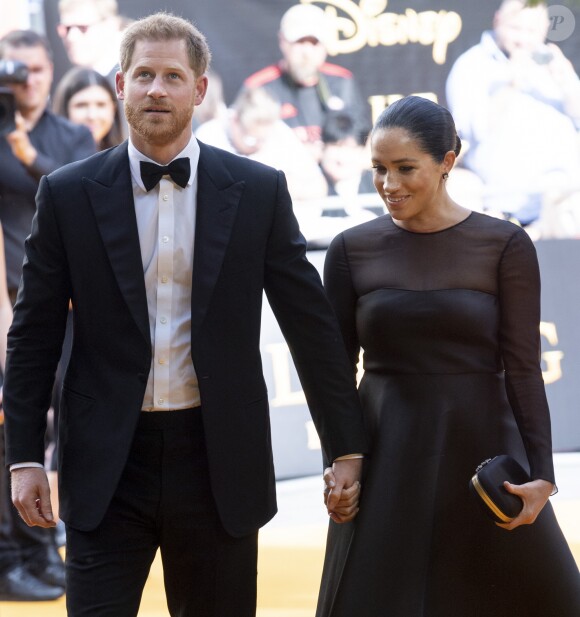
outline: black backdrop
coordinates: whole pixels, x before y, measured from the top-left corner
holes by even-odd
[[[353,71],[365,97],[418,93],[435,93],[441,103],[445,104],[444,89],[446,77],[456,57],[479,41],[482,30],[490,28],[498,0],[303,0],[337,13],[341,26],[353,29],[358,44],[353,44],[353,37],[339,32],[338,53],[328,59]],[[121,14],[131,18],[138,18],[158,10],[167,10],[193,20],[207,37],[214,57],[213,68],[223,79],[227,104],[231,102],[246,76],[279,58],[277,34],[280,19],[286,9],[296,2],[287,0],[118,0]],[[57,0],[45,0],[47,33],[56,50],[57,79],[69,67],[61,44],[56,35]],[[580,8],[574,8],[576,31],[559,45],[580,73]],[[373,32],[387,39],[383,44],[374,44]],[[565,4],[570,0],[563,0],[556,4]]]

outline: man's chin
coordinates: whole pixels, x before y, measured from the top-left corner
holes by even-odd
[[[296,83],[307,86],[314,85],[318,82],[319,76],[318,71],[291,71],[291,76]]]
[[[45,104],[38,99],[33,99],[33,101],[29,98],[24,101],[18,101],[17,105],[18,109],[21,113],[25,115],[29,113],[33,113],[39,109],[44,108]]]
[[[191,126],[191,114],[182,114],[176,113],[166,114],[158,113],[149,115],[142,110],[136,110],[130,106],[125,108],[127,121],[132,130],[142,138],[149,143],[161,146],[170,144],[179,138],[186,126]]]
[[[142,122],[132,126],[132,129],[145,140],[149,143],[160,146],[165,146],[176,140],[179,134],[173,126],[162,125],[161,123]]]

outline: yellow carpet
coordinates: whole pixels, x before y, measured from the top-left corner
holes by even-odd
[[[259,566],[259,599],[257,617],[312,617],[316,600],[322,564],[322,550],[311,548],[269,547],[261,547]],[[164,594],[161,560],[158,555],[153,565],[150,577],[145,588],[139,617],[169,617]],[[0,602],[0,617],[66,617],[65,598],[56,601],[38,603]]]
[[[270,524],[260,533],[260,548],[258,586],[258,606],[257,617],[313,617],[315,608],[322,565],[326,528],[323,517],[317,516],[315,523],[285,524],[293,519],[281,513],[283,524]],[[157,556],[145,589],[139,617],[170,617],[166,607],[163,585],[161,559]],[[576,560],[580,566],[580,509],[580,500],[570,500],[553,503],[563,530],[569,541]],[[54,602],[32,603],[0,603],[0,617],[66,617],[65,602],[61,599]],[[321,507],[309,502],[304,507]]]

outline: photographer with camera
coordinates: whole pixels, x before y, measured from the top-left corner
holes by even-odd
[[[0,178],[0,221],[3,227],[8,291],[14,304],[22,270],[25,238],[29,235],[36,208],[35,197],[40,178],[67,163],[85,158],[95,152],[95,143],[89,130],[52,113],[47,107],[53,76],[52,54],[47,40],[35,31],[11,31],[0,40],[0,83],[4,90],[0,97]],[[20,518],[11,504],[8,472],[4,465],[4,434],[0,427],[0,474],[2,474],[0,502],[0,600],[49,600],[59,598],[64,592],[64,568],[52,530],[28,527]]]
[[[481,42],[469,49],[457,59],[450,72],[446,87],[447,103],[456,121],[461,138],[469,146],[461,163],[477,174],[485,184],[484,208],[493,212],[502,212],[525,226],[533,224],[528,230],[534,237],[534,228],[557,190],[563,195],[579,189],[577,177],[580,166],[580,81],[572,65],[557,45],[548,41],[550,22],[547,5],[543,2],[531,7],[523,0],[503,0],[494,16],[493,29],[482,34]]]

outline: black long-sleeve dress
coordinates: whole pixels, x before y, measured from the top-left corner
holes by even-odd
[[[484,517],[468,490],[468,482],[480,461],[498,454],[511,454],[530,470],[532,478],[554,482],[549,412],[539,362],[540,279],[534,245],[518,226],[473,212],[465,220],[443,231],[421,234],[400,229],[388,215],[346,231],[334,240],[325,259],[325,286],[337,314],[354,371],[361,346],[364,351],[364,374],[359,390],[371,445],[358,518],[348,525],[330,525],[317,617],[580,617],[580,575],[548,502],[533,526],[522,526],[509,533]]]

